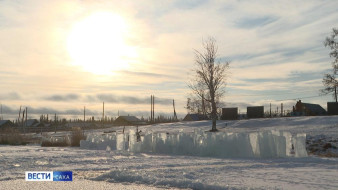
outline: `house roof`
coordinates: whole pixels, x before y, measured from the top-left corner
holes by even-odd
[[[141,120],[134,116],[119,116],[115,121],[116,123],[131,124],[140,124],[141,122]]]
[[[326,114],[326,113],[325,109],[320,106],[319,104],[303,103],[302,103],[304,107],[305,107],[313,113],[320,115]]]
[[[200,114],[187,114],[184,119],[184,121],[188,121],[190,120],[195,121],[206,120],[208,119],[207,116]]]
[[[28,127],[33,126],[38,123],[40,122],[36,119],[28,119],[26,123],[27,128]]]
[[[14,124],[9,120],[0,120],[0,126],[8,124],[10,125]]]
[[[120,116],[116,119],[122,118],[121,119],[128,121],[135,122],[141,121],[141,120],[134,116]]]

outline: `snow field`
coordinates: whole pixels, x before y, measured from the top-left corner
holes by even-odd
[[[244,159],[232,158],[232,159],[158,154],[146,153],[136,153],[123,151],[90,150],[67,147],[61,148],[30,146],[0,146],[0,189],[37,189],[33,187],[42,187],[50,189],[94,189],[105,189],[138,189],[145,187],[144,189],[160,188],[177,189],[201,189],[205,190],[230,189],[294,189],[298,190],[307,189],[338,189],[338,159],[334,158],[307,157],[303,158],[257,158]],[[66,183],[62,182],[24,182],[25,171],[67,171],[73,171],[73,182]]]
[[[218,121],[217,128],[221,131],[214,137],[205,131],[210,129],[211,122],[207,121],[195,122],[184,122],[143,126],[139,126],[139,130],[142,130],[141,142],[137,142],[137,136],[130,131],[136,132],[136,127],[126,127],[130,132],[122,134],[123,127],[114,127],[107,131],[117,131],[116,136],[103,132],[108,129],[91,130],[85,131],[88,139],[81,143],[87,143],[87,149],[68,147],[15,146],[0,146],[0,189],[125,189],[207,189],[294,189],[298,190],[309,189],[338,189],[338,148],[338,116],[324,116],[322,117],[302,117],[242,120],[234,121]],[[202,148],[205,143],[212,143],[212,139],[219,139],[241,147],[245,150],[251,150],[253,157],[244,158],[228,157],[229,158],[179,155],[178,147],[192,148],[191,154],[195,154],[197,150],[202,149],[202,153],[209,152]],[[73,171],[74,181],[69,183],[40,182],[28,183],[23,180],[25,171],[69,171]],[[255,155],[269,152],[288,154],[289,148],[293,143],[295,150],[295,157],[257,157]],[[303,154],[298,147],[303,147],[305,137],[309,157],[296,157]],[[266,145],[271,142],[275,143],[274,146]],[[266,149],[270,151],[261,151]],[[231,147],[227,149],[231,151]]]

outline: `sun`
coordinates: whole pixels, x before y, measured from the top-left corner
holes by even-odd
[[[128,33],[128,26],[124,19],[118,15],[108,12],[97,12],[85,18],[81,21],[75,24],[68,35],[67,44],[67,49],[72,60],[72,65],[81,66],[83,69],[92,73],[100,75],[109,74],[115,71],[126,69],[129,67],[128,60],[137,57],[137,53],[133,47],[128,45],[125,41],[126,36]]]

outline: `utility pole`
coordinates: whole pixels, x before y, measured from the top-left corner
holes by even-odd
[[[22,124],[23,130],[25,134],[24,120],[25,116],[25,108],[23,111]]]
[[[283,117],[283,103],[281,103],[281,117]]]
[[[153,122],[155,123],[154,111],[155,99],[154,94],[153,97],[153,110],[152,108],[153,112]]]
[[[154,116],[154,95],[151,95],[151,119],[150,119],[153,124],[155,119]]]
[[[27,127],[27,118],[28,112],[28,108],[26,106],[26,113],[25,117],[26,115],[25,120],[25,131]]]
[[[102,120],[102,125],[104,122],[104,101],[103,103],[103,107]]]
[[[0,120],[3,120],[2,107],[2,103],[1,105],[1,113]]]
[[[20,105],[19,115],[18,122],[18,126],[20,126],[21,114],[21,107]]]
[[[55,120],[54,121],[55,125],[54,123],[55,129],[55,134],[56,132],[56,123],[57,119],[56,116],[56,112],[55,114],[55,119],[54,117]]]
[[[175,103],[173,98],[173,102],[174,114],[174,120],[177,121],[177,117],[175,109]]]
[[[270,119],[272,117],[271,108],[271,102],[270,105]]]
[[[26,106],[26,115],[25,122],[26,120],[25,124],[26,122],[25,127],[27,127],[27,118],[28,112],[28,108]]]
[[[85,105],[84,108],[84,120],[83,120],[85,123]]]

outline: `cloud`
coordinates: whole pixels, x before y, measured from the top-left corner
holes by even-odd
[[[8,93],[0,94],[0,101],[3,100],[20,100],[22,99],[20,95],[16,92],[12,92]]]
[[[7,106],[3,104],[1,105],[2,107],[2,113],[3,115],[8,114],[12,115],[17,114],[19,113],[19,109],[17,110],[16,110],[11,107]]]
[[[144,98],[129,96],[117,96],[110,94],[99,94],[94,97],[92,96],[87,96],[88,99],[106,102],[116,103],[133,104],[150,104],[150,96],[148,97],[142,97]],[[172,104],[172,99],[160,98],[159,98],[155,96],[155,104],[165,105],[169,105]]]
[[[243,18],[236,22],[236,26],[240,28],[249,28],[251,29],[257,27],[261,27],[265,25],[269,24],[279,19],[269,16],[264,16],[266,17],[248,18]]]
[[[27,111],[28,115],[26,116],[29,118],[38,119],[42,115],[48,115],[50,119],[54,120],[55,113],[59,119],[64,118],[70,119],[71,118],[78,118],[83,119],[84,109],[57,109],[49,107],[34,107],[28,106]],[[105,112],[105,116],[110,117],[117,117],[119,112],[119,116],[124,116],[129,115],[136,116],[140,118],[142,117],[146,118],[150,115],[150,111],[138,110],[122,110],[124,109],[113,111],[108,108]],[[19,114],[19,107],[16,109],[2,104],[2,115],[4,119],[9,119],[14,120],[18,118]],[[86,118],[94,116],[95,120],[102,117],[102,110],[96,109],[86,108]],[[159,111],[155,108],[155,116],[161,115],[166,116],[171,116],[174,114],[171,112]],[[183,117],[184,114],[177,112],[178,115]],[[26,108],[23,106],[21,112]],[[21,116],[22,118],[22,113]]]
[[[79,99],[80,97],[79,95],[75,94],[68,94],[64,95],[53,95],[42,98],[45,100],[52,101],[61,102],[59,101],[65,102],[74,101]]]
[[[123,70],[125,71],[121,71],[119,72],[128,76],[139,77],[156,78],[156,79],[161,78],[171,78],[174,76],[172,75],[163,74],[147,72],[131,71]]]
[[[258,2],[233,0],[225,1],[155,1],[151,0],[139,1],[94,1],[73,1],[63,0],[52,2],[37,0],[18,1],[2,0],[0,4],[0,63],[1,67],[0,76],[1,80],[0,87],[3,91],[0,95],[0,100],[16,106],[23,102],[15,101],[24,99],[24,105],[44,106],[39,100],[43,99],[58,106],[56,110],[48,111],[66,110],[70,113],[80,113],[81,110],[68,109],[69,102],[81,104],[104,101],[125,104],[138,104],[148,109],[149,99],[148,94],[154,94],[159,97],[174,97],[178,101],[184,102],[185,98],[187,75],[194,65],[193,49],[202,50],[202,39],[208,36],[214,36],[219,46],[219,57],[231,61],[231,77],[228,81],[228,91],[236,101],[236,94],[249,94],[238,98],[249,104],[267,97],[287,98],[293,96],[301,96],[308,89],[313,90],[312,95],[321,87],[322,74],[331,68],[329,52],[323,45],[323,41],[337,24],[338,13],[336,1],[274,1],[262,0]],[[95,11],[111,11],[124,17],[130,26],[127,36],[126,43],[140,51],[137,59],[131,60],[130,70],[115,73],[108,76],[98,76],[71,65],[66,46],[68,32],[74,24]],[[156,98],[157,105],[169,105],[173,103],[171,99]],[[43,95],[51,91],[53,95]],[[295,94],[285,94],[290,91]],[[95,94],[85,95],[86,92]],[[183,105],[179,108],[184,111]]]

